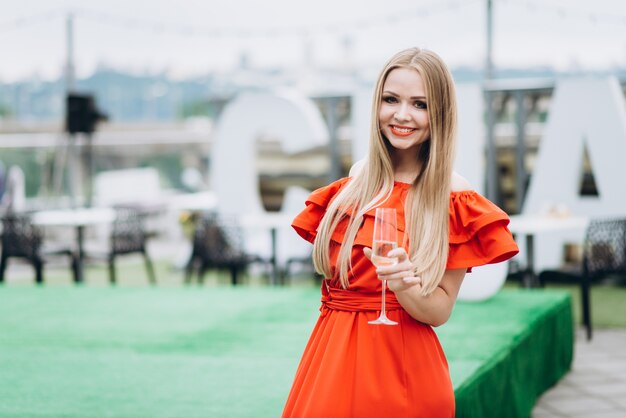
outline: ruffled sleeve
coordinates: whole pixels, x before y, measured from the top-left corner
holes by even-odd
[[[312,243],[316,236],[318,227],[321,220],[325,213],[327,207],[332,200],[348,181],[348,177],[338,180],[328,185],[314,191],[310,194],[305,203],[305,209],[296,216],[292,222],[292,226],[299,235],[306,240]]]
[[[474,191],[452,192],[449,211],[450,217],[450,225],[449,252],[447,264],[447,269],[471,268],[477,266],[504,261],[516,255],[519,250],[507,226],[509,222],[508,216],[504,211],[487,199]]]

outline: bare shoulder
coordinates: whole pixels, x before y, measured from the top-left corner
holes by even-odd
[[[357,161],[352,165],[352,166],[349,172],[349,177],[353,177],[359,173],[365,164],[365,158],[362,159]]]
[[[465,178],[456,172],[453,172],[452,176],[451,185],[451,191],[456,192],[469,190],[473,190],[471,183]]]

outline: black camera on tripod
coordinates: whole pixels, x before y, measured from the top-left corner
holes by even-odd
[[[94,133],[96,125],[99,121],[107,120],[108,116],[97,109],[94,96],[86,94],[79,94],[69,93],[66,98],[66,119],[65,130],[71,134],[80,133]]]

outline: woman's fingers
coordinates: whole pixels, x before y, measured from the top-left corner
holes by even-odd
[[[377,268],[377,273],[380,279],[389,280],[399,280],[407,278],[412,276],[412,272],[411,271],[407,269],[403,269],[398,271],[390,272],[384,272],[380,273]]]
[[[391,266],[379,267],[376,270],[379,279],[388,281],[387,282],[389,289],[395,292],[404,290],[416,285],[421,284],[421,277],[415,277],[413,266],[404,248],[396,248],[388,253],[388,257],[394,257],[398,259],[397,263]],[[372,257],[372,249],[364,246],[363,253],[370,261]]]
[[[407,254],[405,249],[401,247],[392,250],[386,255],[389,257],[397,258],[398,259],[398,263],[401,263],[407,260],[408,260],[408,254]],[[372,253],[372,249],[368,247],[363,247],[363,252],[366,257],[371,260]]]
[[[394,264],[389,266],[379,267],[377,269],[378,274],[388,274],[402,270],[410,269],[410,261],[406,252],[404,248],[400,247],[392,250],[387,253],[387,257],[394,258],[398,261]],[[368,253],[365,253],[367,257],[371,260],[372,251],[369,249]]]
[[[403,247],[399,247],[392,250],[388,252],[388,257],[394,257],[398,258],[398,263],[401,263],[407,260],[408,260],[408,255]]]

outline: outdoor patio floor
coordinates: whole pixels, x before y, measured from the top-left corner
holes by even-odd
[[[554,387],[545,393],[538,401],[533,411],[532,418],[560,418],[564,417],[579,418],[622,418],[626,416],[626,329],[613,329],[595,330],[592,341],[588,342],[585,338],[584,332],[581,328],[577,333],[572,370]]]

